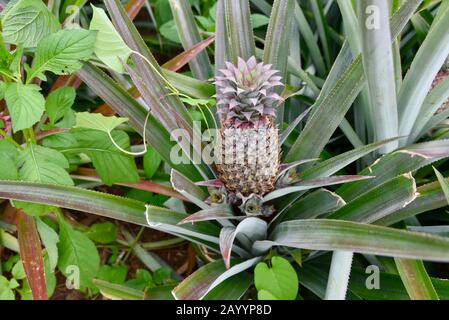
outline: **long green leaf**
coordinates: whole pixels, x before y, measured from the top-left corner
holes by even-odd
[[[359,173],[362,175],[373,175],[375,178],[362,182],[349,183],[341,187],[337,192],[341,196],[347,201],[349,201],[379,185],[399,175],[415,171],[449,155],[449,140],[440,140],[413,145],[389,154],[381,158],[372,165]]]
[[[365,223],[372,223],[404,207],[416,198],[416,184],[414,178],[409,174],[405,174],[391,180],[377,187],[353,200],[343,207],[338,210],[327,218],[354,221]]]
[[[449,205],[449,183],[444,177],[441,173],[434,168],[435,173],[437,177],[443,191],[447,199]]]
[[[401,136],[407,136],[410,134],[415,122],[419,116],[422,105],[430,89],[435,76],[449,54],[449,34],[447,31],[449,27],[449,6],[444,4],[440,6],[439,17],[436,18],[426,39],[420,48],[405,78],[399,94],[398,104],[400,125],[399,130]],[[402,144],[406,143],[405,139]]]
[[[400,276],[409,295],[412,300],[439,300],[438,294],[437,294],[430,278],[426,271],[424,264],[421,260],[415,260],[395,258],[395,262]]]
[[[413,217],[419,214],[437,209],[447,206],[448,202],[442,190],[441,185],[437,182],[435,182],[419,187],[417,191],[418,195],[416,199],[406,207],[391,214],[375,222],[375,224],[386,226],[392,225],[403,220],[408,218]]]
[[[389,5],[386,1],[380,0],[362,0],[359,4],[359,15],[361,27],[363,64],[370,94],[370,103],[372,107],[373,120],[376,140],[383,140],[399,136],[398,120],[394,70],[392,46],[389,21],[390,14]],[[378,28],[368,28],[367,23],[370,11],[365,10],[369,7],[378,7],[376,23],[379,23]],[[386,153],[395,150],[398,146],[398,141],[394,141],[382,147],[380,153]]]
[[[412,130],[409,140],[411,142],[415,141],[419,138],[426,132],[430,130],[433,126],[431,120],[442,104],[446,102],[449,97],[449,77],[443,80],[443,81],[430,91],[425,100],[421,109],[419,117],[417,118]]]
[[[271,15],[265,42],[263,62],[266,64],[271,64],[273,68],[280,71],[280,74],[285,80],[287,75],[286,71],[289,52],[289,37],[290,37],[293,24],[293,15],[295,3],[294,0],[275,0],[273,4]],[[277,119],[279,123],[283,123],[284,113],[284,105],[277,107]]]
[[[239,57],[246,60],[255,55],[255,45],[251,22],[249,2],[248,0],[224,0],[224,9],[226,29],[227,35],[229,39],[228,46],[229,44],[229,57],[232,63],[237,64],[237,58]]]
[[[202,40],[197,27],[190,3],[188,0],[170,0],[169,2],[179,36],[184,49],[187,50],[194,46]],[[196,79],[206,80],[210,78],[212,74],[212,68],[207,52],[203,51],[189,62],[190,68]]]
[[[314,250],[340,250],[371,254],[376,255],[428,260],[430,261],[449,262],[449,239],[378,226],[335,220],[322,220],[299,220],[283,222],[275,228],[270,236],[273,245],[277,245]]]
[[[311,58],[315,65],[318,71],[318,75],[322,75],[326,74],[326,68],[324,60],[315,37],[313,32],[308,22],[302,9],[297,2],[294,9],[295,19],[297,24],[307,46],[311,53]]]
[[[215,74],[218,74],[218,70],[225,68],[225,62],[230,60],[230,56],[228,42],[224,4],[224,0],[217,0],[216,18],[215,35],[216,38],[215,43]]]
[[[313,178],[324,177],[329,176],[336,173],[345,167],[353,162],[374,151],[380,148],[384,145],[390,141],[395,139],[389,139],[391,140],[382,141],[374,143],[369,145],[363,146],[341,154],[331,158],[313,167],[308,169],[301,173],[302,178],[307,179]]]
[[[218,252],[218,240],[219,228],[215,225],[209,222],[202,222],[181,226],[177,224],[188,216],[162,207],[150,206],[145,207],[145,204],[139,201],[98,192],[73,187],[13,181],[0,181],[0,198],[16,200],[21,200],[34,203],[52,205],[94,214],[148,227],[181,236],[189,240],[204,245]]]

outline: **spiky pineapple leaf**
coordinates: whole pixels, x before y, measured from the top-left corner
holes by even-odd
[[[335,220],[317,219],[319,220],[297,220],[284,222],[278,225],[269,236],[270,241],[255,242],[254,247],[266,250],[276,245],[314,250],[335,250],[356,252],[376,255],[444,262],[449,261],[449,239],[441,237],[433,236],[390,228],[345,221]]]
[[[403,283],[409,295],[412,300],[439,300],[438,295],[426,270],[424,264],[421,260],[415,260],[395,258],[395,263]]]
[[[444,193],[449,204],[449,183],[447,179],[435,168],[434,169],[434,170],[439,182]]]

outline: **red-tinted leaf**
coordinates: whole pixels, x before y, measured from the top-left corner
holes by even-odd
[[[189,49],[183,52],[167,62],[161,67],[176,72],[181,68],[188,63],[200,53],[215,40],[215,36],[210,36],[210,37],[198,43]]]
[[[35,300],[48,300],[44,268],[44,263],[42,255],[42,249],[40,240],[36,226],[33,218],[25,214],[22,210],[17,210],[17,224],[20,253],[27,279],[31,289],[33,298]]]

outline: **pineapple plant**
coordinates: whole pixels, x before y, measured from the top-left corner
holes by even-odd
[[[246,196],[252,194],[262,195],[274,190],[280,163],[280,149],[278,131],[275,121],[277,105],[282,102],[282,98],[273,90],[282,85],[278,70],[273,70],[271,65],[265,65],[258,62],[253,55],[247,62],[238,57],[238,65],[236,66],[229,62],[225,63],[228,68],[220,70],[221,75],[216,76],[215,84],[217,88],[217,112],[220,117],[221,124],[215,148],[219,177],[229,192],[238,193]]]

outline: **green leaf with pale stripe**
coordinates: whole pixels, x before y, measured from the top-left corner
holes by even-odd
[[[373,122],[376,140],[384,140],[399,136],[395,80],[392,45],[392,41],[389,22],[390,14],[389,3],[382,0],[362,0],[359,4],[359,17],[361,26],[365,26],[366,22],[370,16],[370,12],[367,7],[377,7],[377,17],[380,28],[370,28],[362,27],[361,30],[363,63],[368,85],[368,90],[370,94],[370,102],[373,118]],[[398,141],[393,141],[380,149],[381,153],[388,153],[398,148]]]
[[[449,183],[438,170],[434,168],[434,170],[439,182],[444,193],[449,204]]]
[[[441,237],[433,236],[385,227],[337,220],[332,220],[321,219],[317,220],[299,220],[283,222],[275,228],[269,237],[272,242],[258,243],[257,241],[254,246],[270,246],[277,245],[304,249],[315,250],[335,251],[335,250],[356,252],[376,255],[417,259],[440,262],[449,262],[449,239]]]
[[[405,287],[409,295],[412,300],[439,300],[438,295],[426,270],[424,264],[421,260],[415,260],[395,258],[395,262],[400,276]]]
[[[251,22],[249,0],[224,0],[224,10],[226,29],[227,34],[229,38],[229,55],[232,63],[237,64],[237,58],[239,57],[246,60],[255,55],[255,45]]]
[[[190,2],[187,0],[170,0],[169,2],[176,26],[176,29],[184,49],[187,50],[202,41],[198,28],[196,24],[194,15],[192,11]],[[203,80],[209,79],[212,75],[212,67],[210,63],[208,55],[206,51],[201,51],[188,63],[195,78]]]
[[[409,136],[415,123],[419,116],[422,105],[431,87],[433,81],[445,60],[449,54],[449,34],[447,31],[449,27],[449,7],[446,2],[443,2],[436,17],[428,35],[417,53],[401,87],[398,97],[398,106],[400,125],[400,136]],[[402,145],[408,142],[404,139]]]
[[[416,184],[414,178],[409,174],[404,174],[378,186],[356,198],[326,218],[354,221],[365,223],[372,223],[404,207],[415,199],[417,195]]]

